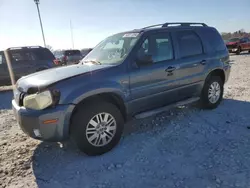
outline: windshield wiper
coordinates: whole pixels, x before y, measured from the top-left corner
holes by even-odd
[[[94,60],[85,60],[84,63],[88,63],[89,62],[97,65],[101,65],[101,62]]]

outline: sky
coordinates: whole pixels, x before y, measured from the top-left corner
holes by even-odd
[[[231,32],[242,29],[246,31],[250,32],[250,0],[179,0],[41,0],[39,5],[45,34],[46,44],[51,46],[55,49],[68,49],[73,48],[70,29],[70,21],[71,19],[74,42],[74,48],[79,49],[93,47],[102,40],[110,35],[120,32],[166,22],[175,22],[179,21],[186,22],[203,22],[218,29],[221,32]],[[0,51],[9,47],[40,45],[43,46],[42,36],[36,6],[33,0],[0,0]]]

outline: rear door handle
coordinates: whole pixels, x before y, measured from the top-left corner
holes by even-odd
[[[170,66],[164,71],[169,72],[173,72],[176,68],[177,67]]]
[[[203,60],[199,63],[202,65],[206,65],[207,61],[206,63],[206,60]]]

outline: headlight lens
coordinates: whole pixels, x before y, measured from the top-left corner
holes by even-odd
[[[51,92],[48,90],[45,91],[40,93],[33,94],[25,97],[24,98],[23,103],[24,107],[36,110],[41,110],[46,108],[53,104],[53,98]]]

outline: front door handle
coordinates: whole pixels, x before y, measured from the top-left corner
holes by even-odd
[[[173,72],[176,68],[177,67],[170,66],[164,71],[169,72]]]
[[[206,60],[203,60],[199,63],[202,65],[206,65],[207,61],[206,63]]]

